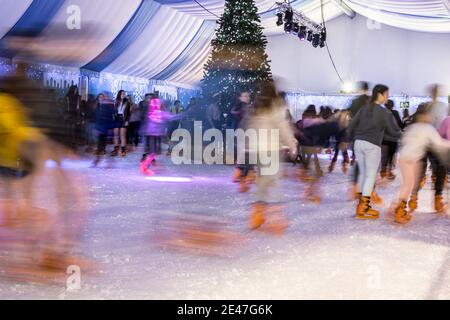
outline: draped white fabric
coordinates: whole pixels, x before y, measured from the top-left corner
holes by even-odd
[[[56,64],[62,63],[67,64],[67,61],[71,61],[73,66],[80,67],[92,60],[99,54],[116,38],[135,12],[141,1],[139,0],[126,0],[127,6],[123,5],[122,1],[112,0],[66,0],[64,4],[58,12],[50,24],[45,30],[42,36],[42,50],[46,50],[43,56],[47,57],[51,57],[51,63]],[[66,22],[70,15],[66,10],[75,3],[80,9],[81,17],[81,30],[67,30]],[[58,35],[63,33],[63,38]]]
[[[192,0],[189,0],[177,2],[160,0],[156,0],[161,3],[171,7],[181,12],[196,16],[203,19],[215,19],[223,13],[225,0],[198,0],[198,3]],[[260,13],[265,12],[274,6],[276,0],[257,0],[256,2]],[[298,0],[294,2],[298,2],[302,0]],[[207,10],[203,9],[206,8]]]
[[[162,7],[158,13],[151,21],[140,37],[117,59],[104,71],[114,73],[125,74],[137,77],[151,78],[166,68],[183,50],[194,36],[198,30],[203,21],[192,16],[180,13],[168,7]]]
[[[29,6],[33,0],[0,0],[0,7],[2,12],[2,16],[0,20],[0,38],[4,36],[19,19],[23,14]]]
[[[356,12],[373,20],[378,22],[396,27],[417,31],[444,33],[450,32],[450,2],[447,0],[409,0],[405,1],[383,0],[342,0]]]
[[[107,50],[117,50],[111,55],[106,55],[105,60],[95,64],[101,71],[151,79],[155,77],[159,80],[190,84],[196,84],[202,75],[203,66],[210,52],[210,41],[214,35],[214,27],[204,25],[205,21],[212,23],[223,11],[225,0],[144,0],[156,4],[155,15],[140,21],[141,28],[132,42],[125,45],[122,38],[117,46],[118,38],[126,28],[130,32],[129,24],[142,5],[142,0],[66,0],[43,31],[41,41],[33,48],[44,56],[47,63],[68,65],[79,68],[94,60]],[[450,0],[342,0],[342,2],[356,12],[374,21],[401,28],[427,32],[450,33]],[[0,7],[4,13],[0,22],[0,38],[4,36],[24,15],[30,7],[32,0],[0,0]],[[283,27],[275,26],[275,0],[255,0],[267,35],[283,34]],[[321,0],[291,0],[292,7],[302,11],[316,22],[322,22]],[[67,8],[71,5],[80,7],[82,30],[68,31],[65,27],[68,16]],[[342,14],[342,10],[336,3],[340,1],[323,0],[325,20],[330,20]]]

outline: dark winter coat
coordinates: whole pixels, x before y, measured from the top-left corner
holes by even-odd
[[[104,102],[98,105],[96,109],[95,116],[96,120],[95,127],[96,130],[103,134],[107,134],[109,130],[113,128],[114,126],[114,121],[115,107],[113,102],[109,102]]]
[[[350,113],[351,118],[355,117],[362,107],[370,103],[370,97],[364,94],[359,96],[355,99],[352,101],[351,105],[348,110]]]
[[[399,139],[400,135],[398,127],[394,126],[393,118],[392,114],[388,113],[384,107],[374,103],[372,103],[361,108],[361,109],[355,116],[350,123],[348,129],[349,135],[355,139],[353,140],[361,140],[366,141],[381,147],[381,146],[385,132],[394,138]]]
[[[129,121],[131,114],[131,105],[129,101],[125,98],[123,101],[123,103],[127,103],[126,104],[123,115],[124,117],[124,122],[129,122]],[[117,117],[118,113],[118,108],[120,105],[120,101],[117,101],[116,99],[114,106],[114,117]]]

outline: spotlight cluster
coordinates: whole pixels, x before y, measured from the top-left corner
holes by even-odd
[[[284,25],[284,32],[296,35],[302,41],[306,40],[312,43],[313,47],[317,48],[318,47],[322,48],[326,45],[327,34],[326,30],[324,26],[316,23],[310,19],[301,12],[294,10],[288,3],[284,2],[275,2],[278,7],[277,18],[276,26],[280,26]]]

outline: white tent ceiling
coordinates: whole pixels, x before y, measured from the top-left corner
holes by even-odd
[[[0,36],[2,40],[22,29],[34,29],[41,37],[39,42],[31,45],[45,57],[45,62],[56,64],[69,64],[74,67],[120,74],[151,79],[172,81],[180,83],[194,84],[201,78],[203,66],[209,54],[210,42],[214,35],[216,17],[222,13],[224,0],[58,0],[47,1],[37,0],[0,0],[0,6],[5,14],[0,22]],[[329,20],[344,14],[343,6],[358,13],[376,21],[396,27],[425,32],[450,32],[450,0],[407,0],[403,1],[385,0],[323,0],[325,19]],[[282,34],[284,28],[275,26],[274,0],[256,0],[266,35]],[[321,21],[321,0],[292,0],[292,6],[302,11],[314,20]],[[70,9],[72,5],[79,6],[81,17],[81,30],[69,30],[66,26],[67,20],[71,18],[73,13]],[[0,56],[8,56],[9,52],[0,47]]]

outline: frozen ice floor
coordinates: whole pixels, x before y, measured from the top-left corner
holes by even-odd
[[[323,202],[319,205],[308,203],[301,199],[304,187],[294,178],[295,172],[289,165],[286,169],[286,176],[281,184],[290,225],[284,236],[278,237],[256,231],[248,232],[246,226],[252,198],[250,194],[238,194],[237,185],[230,182],[233,168],[229,166],[174,166],[165,158],[156,178],[147,179],[140,174],[137,165],[140,154],[132,153],[124,159],[119,158],[91,169],[89,160],[67,161],[64,166],[72,172],[85,176],[88,181],[90,215],[85,228],[80,248],[84,255],[96,261],[102,271],[98,276],[82,275],[80,291],[67,291],[64,287],[23,284],[0,279],[0,298],[5,299],[425,299],[450,299],[450,220],[448,216],[440,218],[431,213],[431,192],[428,187],[421,194],[419,208],[409,226],[397,226],[383,219],[376,221],[358,221],[353,218],[355,203],[348,200],[348,176],[343,175],[338,165],[334,173],[325,175],[321,187]],[[158,230],[158,222],[166,216],[188,214],[229,219],[233,231],[242,234],[242,239],[228,252],[219,256],[205,256],[173,251],[155,245],[152,237]],[[394,197],[398,180],[379,191],[387,206]],[[328,162],[322,159],[324,171]]]

